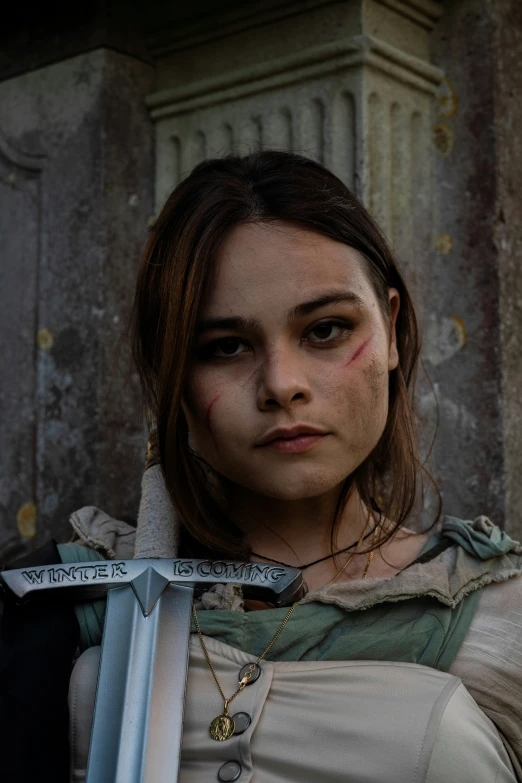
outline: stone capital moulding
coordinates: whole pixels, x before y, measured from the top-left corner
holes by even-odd
[[[151,31],[147,37],[147,47],[153,58],[160,58],[178,50],[201,45],[211,40],[242,32],[255,26],[264,25],[290,16],[299,15],[318,7],[332,5],[346,0],[254,0],[246,4],[220,11],[218,15],[212,14],[206,15],[196,21],[183,21],[179,24],[163,24],[161,29]]]
[[[247,30],[252,27],[270,23],[289,16],[296,16],[320,7],[346,2],[346,0],[289,0],[285,2],[280,0],[260,0],[219,12],[218,25],[215,13],[194,22],[183,22],[179,24],[163,24],[161,29],[151,31],[147,37],[147,48],[154,59],[165,57],[172,52],[200,45],[211,40]],[[416,23],[428,31],[432,29],[444,11],[439,3],[432,0],[374,0],[379,4]],[[367,0],[360,0],[363,4]]]
[[[417,23],[429,30],[433,29],[436,23],[443,13],[443,9],[438,2],[434,2],[434,0],[376,0],[381,5],[386,6]]]
[[[435,95],[445,75],[440,69],[369,35],[360,35],[310,48],[304,51],[264,63],[226,73],[184,86],[160,91],[148,96],[146,101],[153,119],[158,120],[233,100],[280,87],[336,72],[344,68],[353,68],[366,65],[390,75],[394,79],[405,83],[418,90]]]

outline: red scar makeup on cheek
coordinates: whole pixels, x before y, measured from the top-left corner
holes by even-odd
[[[211,430],[210,429],[210,417],[212,408],[217,400],[220,398],[221,394],[218,394],[211,402],[207,410],[206,417],[206,423],[207,429]]]
[[[371,340],[371,335],[356,351],[350,359],[346,364],[345,367],[347,366],[357,359],[359,355],[363,352],[366,347]]]

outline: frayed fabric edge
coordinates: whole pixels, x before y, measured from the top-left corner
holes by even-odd
[[[468,595],[493,583],[499,583],[518,576],[522,576],[522,567],[506,571],[484,574],[471,580],[459,589],[453,598],[434,589],[429,589],[419,593],[412,592],[392,595],[382,596],[375,600],[370,599],[349,607],[342,600],[334,596],[318,596],[309,600],[303,599],[301,603],[305,604],[315,602],[335,605],[346,611],[363,611],[383,603],[393,603],[418,598],[431,597],[435,598],[448,607],[454,608]]]
[[[101,539],[93,535],[84,525],[76,510],[69,516],[69,521],[74,531],[84,543],[106,554],[108,559],[116,559],[116,555],[113,549],[109,546]]]

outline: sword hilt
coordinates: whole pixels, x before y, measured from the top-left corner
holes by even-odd
[[[269,565],[265,563],[227,560],[151,558],[144,559],[76,562],[3,571],[0,575],[0,590],[19,604],[31,599],[55,597],[59,594],[61,598],[77,601],[94,600],[104,596],[109,589],[131,583],[139,601],[141,591],[150,592],[153,584],[156,591],[170,583],[192,585],[197,596],[215,584],[230,582],[242,584],[245,598],[269,601],[276,607],[289,605],[304,596],[306,591],[301,571],[296,568]]]
[[[242,584],[246,597],[268,600],[277,608],[300,600],[306,592],[301,571],[295,568],[228,560],[146,558],[142,559],[67,563],[2,571],[0,575],[0,590],[19,604],[37,599],[91,600],[107,595],[107,609],[103,633],[93,722],[85,783],[175,783],[178,779],[189,654],[188,647],[193,596],[196,588],[200,591],[215,584],[230,582]]]

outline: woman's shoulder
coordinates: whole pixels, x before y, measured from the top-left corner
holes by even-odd
[[[507,741],[516,758],[517,770],[522,774],[522,573],[501,580],[490,582],[482,588],[479,601],[470,626],[449,671],[460,678],[478,704],[497,726]]]
[[[510,615],[510,622],[514,624],[514,628],[520,627],[522,630],[522,573],[497,581],[490,582],[483,590],[477,611],[480,617],[498,617]]]
[[[518,677],[522,688],[522,572],[508,577],[502,575],[498,581],[490,581],[481,588],[479,600],[466,638],[463,643],[465,648],[488,660],[502,658],[500,670],[512,668],[512,673]]]

